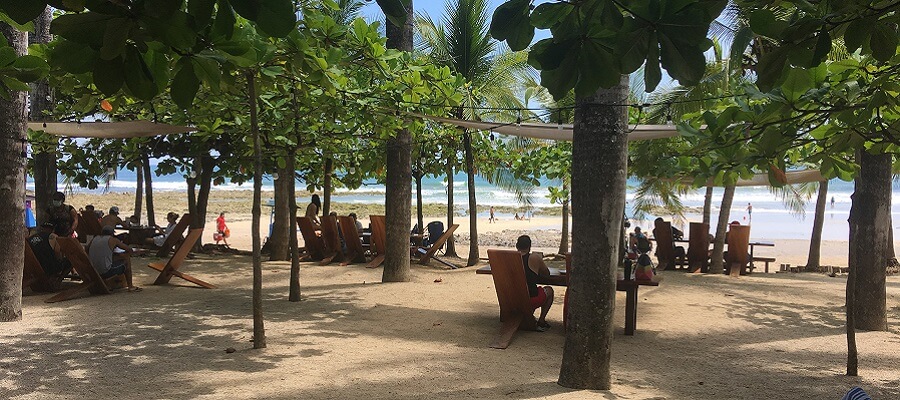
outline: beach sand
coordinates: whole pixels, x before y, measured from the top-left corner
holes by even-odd
[[[758,274],[736,278],[662,271],[662,285],[640,290],[638,330],[634,336],[624,336],[624,292],[617,293],[612,354],[612,391],[572,391],[556,384],[564,345],[561,302],[565,288],[557,287],[557,300],[548,317],[553,329],[543,333],[520,332],[506,351],[487,348],[500,325],[496,295],[490,275],[476,275],[473,267],[451,270],[413,264],[411,282],[380,284],[382,269],[305,263],[301,267],[302,302],[288,303],[289,262],[265,262],[263,270],[267,349],[252,350],[251,261],[247,255],[198,255],[184,264],[183,271],[220,286],[213,290],[198,289],[176,278],[167,286],[150,286],[157,273],[144,266],[155,258],[134,258],[135,280],[145,291],[90,297],[54,304],[43,303],[49,294],[27,295],[23,301],[23,321],[3,324],[0,339],[0,398],[23,399],[244,399],[460,399],[839,399],[851,386],[860,385],[876,399],[900,399],[900,276],[887,278],[889,332],[859,332],[860,378],[843,376],[846,354],[843,308],[846,274],[832,278],[820,273]],[[545,225],[540,219],[479,224],[479,231],[506,240],[507,234]],[[764,251],[783,262],[804,263],[808,242],[782,241]],[[249,250],[249,222],[244,215],[229,215],[233,246]],[[846,242],[823,244],[823,264],[846,265]],[[529,230],[553,251],[558,233]],[[480,248],[502,247],[509,242],[485,244]],[[464,234],[467,218],[458,218]]]

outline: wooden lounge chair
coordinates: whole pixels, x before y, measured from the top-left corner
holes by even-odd
[[[373,259],[367,266],[367,268],[375,268],[379,266],[383,263],[385,257],[386,235],[386,227],[385,216],[381,215],[370,215],[371,229],[371,242],[370,251],[372,251],[374,255]]]
[[[502,250],[488,249],[488,256],[500,308],[501,328],[497,337],[490,347],[500,349],[507,348],[515,334],[519,330],[536,330],[537,324],[531,307],[522,259],[522,255],[516,250]]]
[[[728,251],[725,260],[726,271],[733,277],[746,274],[746,268],[749,261],[749,253],[748,253],[750,233],[750,227],[743,225],[731,225],[727,234]]]
[[[89,211],[82,211],[78,217],[79,221],[76,230],[78,236],[78,240],[83,243],[87,243],[92,237],[100,235],[102,228],[96,213]]]
[[[188,227],[192,222],[191,214],[184,214],[166,239],[161,247],[158,251],[156,256],[160,258],[166,258],[169,254],[178,243],[179,241],[183,240],[183,234]]]
[[[23,277],[22,288],[30,287],[33,292],[52,292],[58,290],[62,277],[68,271],[64,271],[61,275],[52,277],[47,275],[26,239],[25,246],[25,253]]]
[[[459,267],[443,261],[434,256],[437,251],[443,247],[443,246],[459,226],[458,224],[453,224],[435,241],[426,249],[420,247],[419,252],[421,253],[425,252],[419,258],[418,263],[422,265],[427,265],[430,259],[432,258],[454,269]]]
[[[203,228],[196,228],[190,230],[187,237],[178,247],[170,259],[165,264],[159,263],[149,263],[148,267],[161,272],[153,284],[160,285],[168,283],[173,275],[204,288],[213,289],[217,287],[184,273],[178,271],[186,257],[202,234]]]
[[[45,300],[46,303],[51,303],[73,299],[80,296],[86,292],[96,295],[103,294],[109,294],[114,289],[120,288],[125,286],[125,278],[123,273],[109,278],[103,279],[97,271],[92,265],[81,243],[76,238],[60,237],[56,239],[60,247],[60,251],[71,263],[73,268],[78,274],[82,281],[78,286],[63,291]]]
[[[701,272],[707,272],[709,265],[709,224],[692,222],[689,226],[689,247],[687,253],[687,258],[690,272],[696,273]]]
[[[306,260],[319,261],[325,257],[325,251],[322,239],[318,236],[310,218],[306,217],[297,217],[297,224],[304,240],[304,243],[307,254]]]
[[[346,265],[350,263],[366,263],[365,250],[363,245],[355,222],[351,216],[340,216],[338,218],[342,235],[347,248],[347,252],[345,260],[341,265]]]
[[[656,249],[656,253],[658,260],[658,270],[674,269],[678,266],[686,265],[686,261],[683,255],[678,257],[675,256],[675,249],[671,225],[669,222],[657,222],[653,231],[654,237],[657,243]]]
[[[329,265],[332,261],[337,262],[341,262],[345,259],[343,253],[337,226],[337,219],[333,216],[328,216],[324,216],[320,219],[321,223],[321,240],[324,246],[324,257],[320,263],[320,265]]]

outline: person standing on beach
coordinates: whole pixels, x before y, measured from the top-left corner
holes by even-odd
[[[227,225],[224,217],[225,213],[221,212],[219,216],[216,220],[216,235],[213,235],[217,245],[220,240],[224,242],[225,246],[228,246],[227,239],[230,235],[230,231]]]
[[[491,205],[489,213],[490,211],[489,223],[491,223],[496,222],[495,213],[495,209],[493,205],[492,207]]]
[[[541,308],[541,313],[537,323],[537,331],[545,331],[551,327],[545,319],[553,302],[554,290],[549,286],[538,286],[537,283],[540,277],[546,278],[550,276],[550,271],[543,261],[542,254],[537,252],[533,253],[531,251],[532,242],[528,235],[522,235],[517,239],[516,248],[522,256],[528,290],[530,298],[530,306],[534,309]]]
[[[318,218],[318,214],[321,209],[321,200],[317,194],[313,194],[311,199],[311,203],[307,207],[305,217],[310,218],[313,225],[314,229],[319,230],[321,224]]]
[[[752,223],[752,208],[753,210],[752,204],[748,202],[747,208],[746,208],[748,215],[749,222],[747,223]]]
[[[830,201],[831,207],[833,210],[835,203],[835,198],[833,195]]]

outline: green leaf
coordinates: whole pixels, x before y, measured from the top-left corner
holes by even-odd
[[[543,70],[551,70],[559,67],[567,54],[571,51],[575,41],[571,40],[558,43],[552,38],[540,40],[534,44],[529,52],[528,59],[529,64],[538,69]]]
[[[893,29],[883,22],[875,26],[870,39],[870,45],[873,58],[879,61],[886,62],[895,55],[898,45],[898,37],[896,28]]]
[[[530,17],[531,24],[538,29],[548,29],[556,25],[572,12],[574,9],[574,5],[567,3],[543,3],[536,7]]]
[[[776,85],[779,79],[783,77],[782,72],[786,66],[788,47],[780,47],[763,55],[760,60],[757,66],[757,86],[763,91],[769,91]]]
[[[581,96],[588,96],[596,92],[598,88],[602,87],[607,88],[612,87],[619,83],[621,74],[615,67],[615,61],[611,52],[595,40],[595,41],[586,41],[579,52],[578,63],[578,81],[575,86],[576,97]]]
[[[183,109],[190,109],[193,101],[199,89],[200,81],[194,71],[193,64],[189,58],[183,58],[178,64],[182,67],[175,76],[172,82],[171,89],[171,96],[176,105]]]
[[[66,40],[61,40],[51,49],[49,61],[55,66],[58,66],[68,73],[75,74],[80,74],[92,71],[95,59],[99,56],[96,51],[86,45]]]
[[[750,28],[756,33],[760,35],[775,39],[779,39],[784,31],[788,26],[788,22],[777,19],[775,15],[771,10],[765,9],[760,9],[750,13]]]
[[[218,90],[221,80],[221,72],[220,65],[214,60],[200,56],[190,58],[193,66],[193,69],[198,78],[199,78],[214,90]]]
[[[189,49],[195,45],[197,34],[193,27],[193,23],[190,20],[188,14],[182,11],[178,11],[165,18],[145,18],[143,21],[151,32],[163,43],[177,49]]]
[[[232,39],[236,22],[236,18],[233,9],[226,0],[218,0],[218,7],[216,17],[213,28],[214,33],[223,37],[228,40]]]
[[[500,41],[506,41],[513,51],[519,51],[525,49],[531,42],[534,37],[534,28],[531,24],[529,14],[529,7],[530,5],[528,0],[509,0],[498,7],[494,12],[491,22],[490,30],[492,37]]]
[[[782,92],[787,100],[791,103],[797,102],[813,85],[813,80],[808,70],[804,69],[791,69],[788,74],[784,82],[781,86]]]
[[[104,60],[100,59],[95,62],[93,70],[93,81],[98,90],[107,96],[113,96],[119,91],[124,83],[124,70],[123,61],[121,57],[110,60]]]
[[[106,60],[110,60],[123,54],[126,43],[131,29],[133,25],[131,20],[126,18],[115,18],[107,21],[107,27],[105,31],[103,45],[100,50],[100,57]]]
[[[261,32],[271,37],[281,38],[286,36],[295,30],[297,19],[293,1],[287,0],[260,0],[260,7],[258,17],[256,21],[258,27]]]
[[[95,48],[100,48],[103,44],[107,22],[117,17],[93,12],[87,12],[78,14],[64,14],[57,17],[52,21],[50,32],[55,35],[80,43],[90,45]]]
[[[24,24],[20,24],[15,21],[4,13],[0,12],[0,22],[4,22],[8,24],[17,30],[24,32],[34,32],[34,25],[33,21],[29,21],[28,23]],[[5,42],[5,37],[3,39]]]
[[[874,23],[871,19],[864,18],[855,20],[847,25],[844,35],[844,43],[848,52],[852,53],[861,47],[867,44],[871,34]]]
[[[0,3],[0,11],[2,11],[14,21],[23,25],[29,23],[40,15],[46,7],[46,2],[41,0],[17,0],[15,1],[7,0]]]
[[[212,20],[212,17],[216,0],[188,0],[188,13],[193,16],[198,28],[202,29],[209,25]]]
[[[157,87],[152,74],[143,57],[136,47],[130,46],[126,51],[126,57],[124,61],[124,76],[125,82],[130,92],[136,97],[143,100],[151,100],[157,93]]]
[[[648,39],[652,37],[654,39],[651,44],[655,49],[658,46],[655,32],[650,32],[643,24],[639,25],[634,19],[628,19],[625,24],[625,28],[619,36],[616,46],[615,52],[620,68],[621,73],[626,74],[630,73],[638,69],[646,61],[648,54]]]
[[[164,18],[169,16],[183,6],[184,0],[144,0],[144,9],[147,15],[157,18]]]
[[[19,80],[25,82],[33,82],[43,78],[49,73],[49,66],[43,59],[31,55],[19,56],[13,63],[12,67],[14,70],[14,77]]]
[[[827,30],[822,29],[817,36],[816,44],[813,50],[812,63],[806,67],[811,68],[817,66],[825,61],[832,48],[832,38]]]
[[[658,42],[654,31],[647,36],[648,47],[647,56],[644,71],[645,91],[648,93],[653,92],[661,81],[661,72],[659,58],[659,53]]]
[[[406,21],[408,13],[406,7],[407,2],[400,0],[376,0],[376,3],[380,6],[388,21],[396,26],[401,27]]]
[[[678,79],[682,84],[691,85],[698,83],[704,74],[706,65],[706,60],[702,49],[696,45],[679,41],[659,32],[660,54],[661,65],[667,70],[672,77]]]

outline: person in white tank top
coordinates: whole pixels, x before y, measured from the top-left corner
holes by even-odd
[[[88,254],[92,265],[103,278],[107,278],[121,274],[125,275],[128,291],[140,291],[143,289],[133,285],[130,255],[134,253],[133,249],[114,236],[114,226],[108,225],[102,228],[101,235],[97,236],[89,243]],[[121,249],[123,253],[116,254],[114,249]]]

